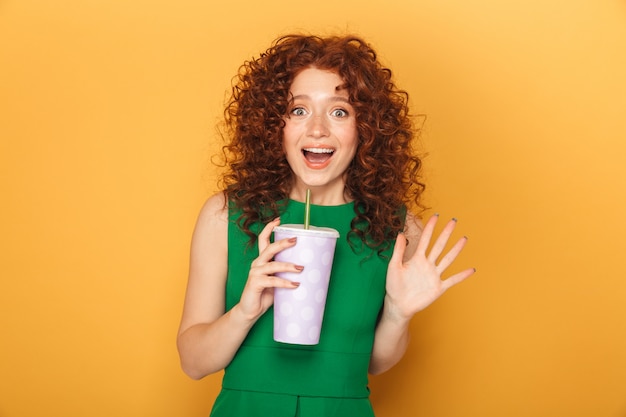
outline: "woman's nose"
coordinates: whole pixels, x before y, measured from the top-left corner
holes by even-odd
[[[324,116],[317,115],[310,118],[309,122],[308,131],[309,135],[316,138],[328,136],[329,134],[328,122]]]

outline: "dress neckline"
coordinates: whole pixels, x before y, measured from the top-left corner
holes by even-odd
[[[330,208],[328,209],[336,208],[353,207],[354,205],[354,201],[349,202],[336,205],[325,205],[311,204],[311,207]],[[291,204],[303,206],[306,204],[305,203],[289,198],[289,204]]]

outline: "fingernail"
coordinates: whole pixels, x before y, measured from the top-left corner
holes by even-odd
[[[465,238],[463,239],[468,240],[468,237],[466,236],[463,237]]]
[[[305,268],[303,267],[305,266],[297,265],[295,267],[296,270],[301,271]]]
[[[473,268],[474,273],[477,271],[476,268]]]
[[[288,242],[293,243],[295,243],[297,241],[297,237],[292,237],[288,239]]]
[[[300,282],[291,282],[292,286],[297,287],[301,286],[300,285]]]
[[[453,216],[452,221],[457,222],[458,221],[456,217],[455,219]]]
[[[438,217],[439,215],[439,213],[434,213],[434,216]]]

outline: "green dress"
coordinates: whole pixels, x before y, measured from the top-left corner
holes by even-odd
[[[230,364],[226,367],[221,391],[214,404],[211,417],[331,417],[374,417],[369,399],[368,370],[377,319],[383,304],[386,274],[391,249],[385,252],[386,258],[382,258],[357,240],[356,250],[352,249],[347,239],[351,221],[355,215],[353,202],[338,206],[311,206],[311,225],[335,228],[340,234],[336,247],[319,345],[309,346],[287,344],[273,341],[273,308],[269,309],[255,324]],[[248,238],[235,223],[239,214],[231,212],[229,216],[228,237],[228,275],[226,287],[226,309],[232,308],[239,300],[246,282],[251,263],[258,255],[258,246],[248,247]],[[304,215],[304,204],[289,200],[285,213],[281,214],[281,224],[302,223]],[[256,233],[260,232],[262,225],[257,225]]]

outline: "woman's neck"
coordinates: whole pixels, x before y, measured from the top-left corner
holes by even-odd
[[[311,204],[326,206],[335,206],[345,204],[354,200],[345,193],[344,189],[334,191],[328,190],[321,187],[310,187],[311,194],[310,200]],[[306,200],[306,188],[294,187],[291,191],[289,196],[292,200],[304,203]]]

